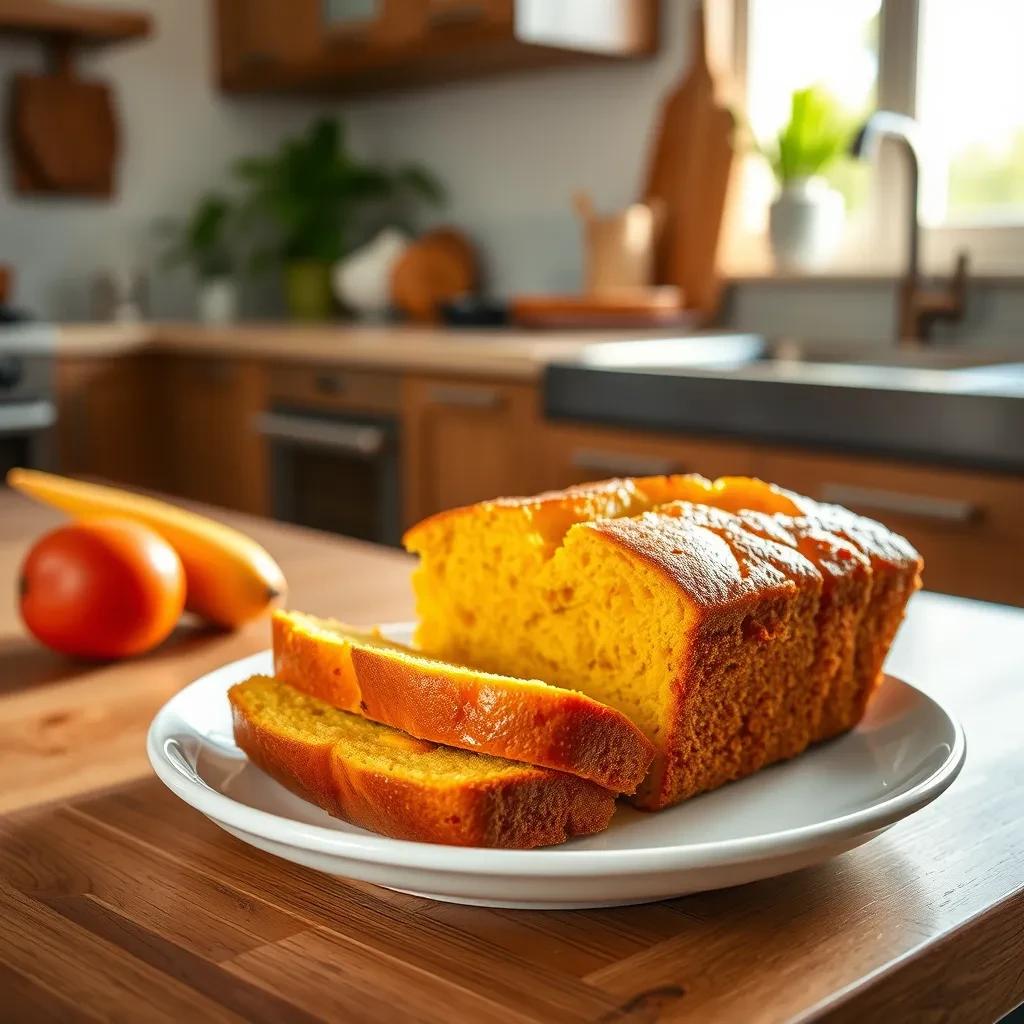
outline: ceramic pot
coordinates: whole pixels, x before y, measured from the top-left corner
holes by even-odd
[[[288,264],[285,268],[285,287],[287,306],[292,317],[299,320],[316,321],[328,319],[333,307],[330,280],[330,264],[318,261],[301,261]]]
[[[805,272],[819,270],[827,266],[836,253],[842,238],[845,215],[843,197],[819,176],[792,180],[785,184],[770,209],[769,233],[773,257],[777,268],[787,272]]]
[[[198,308],[200,320],[206,324],[216,325],[232,323],[237,319],[238,307],[238,293],[236,284],[232,279],[225,277],[206,279],[200,283],[198,295]]]
[[[361,317],[369,319],[383,317],[391,308],[391,272],[394,265],[409,243],[407,237],[397,229],[389,228],[381,231],[368,243],[352,253],[334,266],[332,276],[335,298],[343,305]]]

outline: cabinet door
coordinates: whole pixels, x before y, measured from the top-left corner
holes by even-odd
[[[531,385],[459,381],[439,378],[408,378],[403,385],[403,503],[407,525],[437,511],[503,495],[531,494],[540,488],[542,476],[542,453],[538,450],[539,400],[537,389]]]
[[[56,370],[56,395],[57,411],[56,442],[58,466],[62,473],[102,477],[115,483],[158,488],[163,484],[162,466],[154,448],[157,429],[151,403],[151,364],[145,356],[124,357],[60,358]]]
[[[749,474],[753,463],[752,448],[745,444],[612,428],[550,423],[545,428],[545,488],[559,489],[573,484],[615,477],[659,475],[678,473],[699,473],[709,476]]]
[[[1024,483],[1023,477],[943,468],[878,459],[766,449],[757,456],[756,475],[820,500],[837,503],[880,521],[905,536],[918,548],[925,560],[924,584],[927,589],[980,599],[1024,605]]]
[[[422,0],[425,33],[441,38],[450,33],[476,31],[504,31],[511,37],[514,21],[514,0]]]
[[[312,65],[322,51],[324,36],[324,11],[321,0],[294,0],[284,3],[279,0],[218,0],[216,8],[218,50],[221,82],[227,86],[272,85],[278,82],[278,76]]]
[[[170,486],[175,495],[255,514],[267,514],[269,504],[266,448],[255,429],[255,418],[264,405],[264,369],[257,363],[220,358],[165,356],[160,365],[160,407],[164,414],[164,447],[168,454]]]

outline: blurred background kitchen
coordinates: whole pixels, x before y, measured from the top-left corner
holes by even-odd
[[[679,472],[757,475],[883,519],[922,548],[929,589],[1024,605],[1024,65],[1024,7],[1013,0],[843,0],[424,0],[139,0],[114,3],[0,0],[0,75],[7,95],[0,224],[0,468],[27,464],[96,477],[389,544],[407,524],[445,507],[611,476]]]

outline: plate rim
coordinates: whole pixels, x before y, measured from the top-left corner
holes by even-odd
[[[435,871],[443,874],[522,875],[593,877],[616,871],[627,875],[663,873],[736,864],[770,855],[793,853],[823,843],[882,831],[937,799],[956,779],[966,759],[966,735],[959,720],[942,701],[898,677],[886,673],[882,681],[906,687],[938,709],[952,730],[953,742],[947,757],[933,772],[908,789],[876,803],[824,821],[755,835],[664,846],[603,850],[582,850],[553,847],[522,850],[444,845],[370,834],[363,836],[303,822],[246,805],[185,774],[164,751],[176,736],[164,735],[166,722],[178,714],[175,706],[185,701],[187,693],[208,684],[211,676],[241,671],[250,663],[264,663],[273,653],[268,649],[223,664],[199,676],[169,698],[156,713],[147,732],[146,751],[157,778],[180,799],[215,821],[291,848],[385,867]],[[189,735],[208,743],[194,731]]]

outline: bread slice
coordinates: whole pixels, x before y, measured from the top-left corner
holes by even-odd
[[[335,708],[274,679],[258,675],[229,689],[236,743],[256,765],[292,791],[337,817],[393,838],[453,845],[528,848],[559,843],[573,836],[590,834],[606,828],[614,811],[614,794],[596,784],[559,772],[434,744]]]
[[[654,758],[654,746],[627,716],[581,693],[548,685],[540,681],[496,675],[422,656],[412,649],[386,640],[380,634],[299,613],[277,611],[272,624],[275,674],[279,679],[334,706],[401,729],[419,738],[563,771],[590,780],[616,792],[634,793]]]

